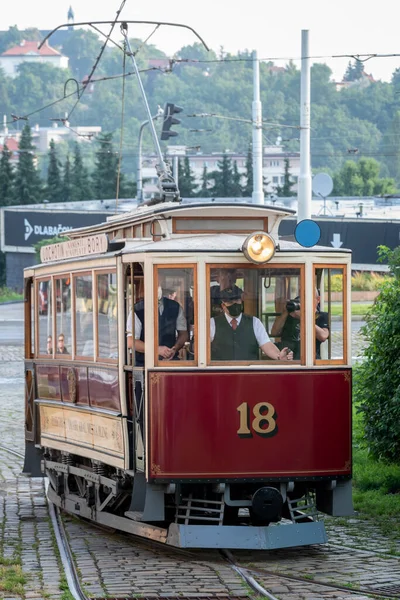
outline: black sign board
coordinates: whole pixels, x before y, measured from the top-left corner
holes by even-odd
[[[4,238],[2,241],[2,247],[29,247],[44,239],[49,239],[69,230],[76,228],[89,226],[105,222],[110,213],[86,212],[49,212],[45,211],[41,212],[30,212],[9,210],[4,209]]]
[[[378,255],[377,250],[377,246],[384,245],[392,249],[400,245],[400,221],[387,222],[383,220],[345,220],[325,219],[323,220],[315,219],[321,229],[321,238],[318,245],[336,248],[346,248],[352,250],[352,263],[357,264],[377,264]],[[294,219],[284,219],[280,225],[279,230],[279,236],[285,237],[294,235],[294,230],[297,223]]]

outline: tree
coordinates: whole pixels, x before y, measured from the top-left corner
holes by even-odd
[[[388,168],[389,175],[395,179],[398,184],[400,184],[400,111],[397,111],[394,116],[388,129],[387,133],[383,136],[381,148],[382,153],[386,154],[386,164]],[[400,83],[399,85],[399,93],[400,91]]]
[[[0,165],[0,206],[7,206],[13,204],[13,184],[15,176],[10,162],[11,155],[11,151],[8,149],[5,143],[1,154]]]
[[[201,185],[198,193],[198,197],[206,198],[211,197],[211,193],[209,187],[209,177],[206,164],[205,166],[204,164],[201,182]]]
[[[68,154],[65,161],[64,170],[62,193],[63,202],[67,202],[71,201],[72,197],[72,182],[71,163],[69,154]]]
[[[194,175],[190,167],[189,157],[186,156],[183,161],[179,159],[178,166],[178,186],[180,193],[181,197],[194,197],[197,186]]]
[[[354,384],[355,399],[363,416],[365,439],[372,454],[377,458],[400,462],[400,371],[397,358],[400,354],[400,246],[392,250],[386,247],[379,247],[380,260],[388,262],[392,277],[382,285],[380,293],[366,317],[366,324],[361,330],[368,344],[364,352],[364,359],[357,368]]]
[[[90,200],[92,197],[90,182],[88,173],[83,163],[80,147],[77,141],[74,148],[74,160],[71,172],[71,200],[78,201]]]
[[[235,197],[242,197],[243,195],[243,189],[241,183],[241,175],[238,170],[237,163],[237,161],[234,161],[233,165],[232,184],[232,195]]]
[[[290,163],[288,158],[284,158],[284,179],[283,186],[276,186],[276,193],[278,197],[290,197],[294,195],[291,190],[295,183],[291,180],[290,169]]]
[[[32,143],[31,130],[28,122],[23,129],[19,145],[19,159],[16,171],[14,191],[15,189],[15,203],[24,205],[29,204],[34,204],[40,202],[42,198],[42,183],[36,168],[35,164],[34,147]]]
[[[347,68],[342,81],[352,82],[361,79],[364,73],[364,63],[359,60],[355,59],[353,65],[350,60]]]
[[[211,196],[222,197],[234,197],[236,189],[233,183],[233,171],[232,160],[224,153],[221,161],[217,162],[218,170],[211,172],[209,176],[214,182],[213,186],[210,190]]]
[[[114,151],[112,141],[113,135],[111,134],[101,134],[97,139],[100,145],[96,153],[96,160],[95,169],[92,175],[94,192],[96,199],[108,199],[116,197],[117,187],[118,157]],[[122,188],[120,180],[120,189]]]
[[[60,163],[57,157],[56,147],[53,138],[50,142],[49,159],[48,171],[47,176],[47,185],[46,189],[47,199],[51,202],[59,202],[63,201],[63,196],[61,176],[60,169]]]
[[[339,172],[334,174],[333,178],[334,182],[334,195],[341,196],[359,196],[379,194],[381,195],[394,193],[396,189],[394,180],[389,178],[379,178],[380,168],[379,162],[372,158],[361,158],[358,163],[351,161],[347,161]]]
[[[252,145],[253,144],[249,143],[248,149],[245,166],[245,173],[246,183],[243,189],[243,196],[252,196],[253,190],[253,162]]]

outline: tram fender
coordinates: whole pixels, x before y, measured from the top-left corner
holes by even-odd
[[[319,511],[332,516],[350,516],[354,514],[352,498],[352,483],[350,479],[346,481],[338,481],[332,489],[325,489],[317,488],[316,495],[316,504],[318,511]]]
[[[25,440],[25,456],[23,469],[22,473],[34,477],[43,477],[43,473],[41,463],[43,456],[41,448],[36,447],[34,441]]]

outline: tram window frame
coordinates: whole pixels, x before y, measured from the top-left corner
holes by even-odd
[[[96,362],[118,364],[118,356],[115,358],[100,356],[100,341],[99,312],[99,294],[98,277],[104,275],[114,275],[117,279],[117,273],[116,268],[112,267],[113,268],[95,270],[94,273],[94,307],[95,307],[94,314],[94,339],[96,339],[95,356]],[[118,291],[116,291],[117,320],[115,329],[117,334],[116,341],[116,346],[117,354],[119,349],[118,340]],[[118,283],[116,280],[116,284],[118,287]]]
[[[84,271],[72,273],[72,285],[73,311],[74,315],[73,322],[73,340],[74,346],[73,348],[75,360],[82,362],[95,362],[96,347],[97,339],[96,341],[95,320],[95,315],[97,311],[95,304],[97,297],[94,288],[94,276],[95,272],[92,270],[86,270]],[[93,344],[93,353],[90,355],[86,355],[78,354],[77,349],[77,330],[78,332],[77,324],[76,293],[76,284],[78,277],[91,276],[92,302],[92,322]]]
[[[73,323],[75,311],[73,309],[72,299],[73,293],[73,289],[71,275],[68,271],[67,273],[58,274],[53,277],[53,286],[55,294],[56,299],[55,308],[55,317],[54,321],[55,331],[55,342],[54,346],[55,354],[55,358],[60,359],[60,358],[65,359],[71,360],[73,347]],[[70,350],[66,354],[58,352],[58,339],[61,334],[63,334],[65,340],[66,335],[65,330],[58,332],[57,321],[58,312],[57,309],[57,281],[62,281],[65,280],[70,280],[70,310],[71,314],[70,319],[70,330],[69,334],[70,342]],[[60,298],[62,303],[63,299],[62,294],[62,283],[61,286],[61,293]]]
[[[313,289],[319,289],[319,283],[317,280],[317,271],[330,270],[343,271],[342,290],[343,324],[343,358],[316,359],[316,339],[314,335],[313,339],[313,364],[318,366],[321,365],[344,365],[348,364],[349,357],[348,348],[348,329],[349,325],[348,320],[348,292],[347,288],[348,282],[348,264],[317,263],[313,263]],[[331,316],[329,316],[329,326],[331,323]],[[332,330],[330,326],[330,336]]]
[[[198,336],[198,274],[197,269],[198,265],[195,263],[185,263],[183,262],[178,264],[174,263],[162,264],[158,263],[153,265],[153,280],[154,284],[153,295],[153,304],[154,336],[153,341],[154,349],[154,367],[176,368],[187,367],[198,367],[199,361]],[[159,284],[159,270],[174,270],[179,271],[184,269],[192,269],[193,273],[193,321],[194,356],[193,360],[160,360],[157,353],[159,334],[158,290]],[[185,319],[189,317],[184,313]]]
[[[55,331],[54,316],[54,304],[53,300],[54,296],[53,291],[53,278],[51,275],[35,278],[35,313],[36,317],[35,338],[36,353],[37,357],[41,358],[54,359],[55,355],[54,350]],[[51,336],[52,342],[52,350],[51,354],[45,352],[41,352],[40,337],[41,328],[40,327],[40,308],[41,304],[39,300],[40,284],[46,282],[48,283],[47,294],[47,318],[49,314],[49,305],[51,308],[51,334],[47,333],[46,338],[46,348],[47,346],[47,340],[49,336]],[[51,288],[50,301],[50,305],[49,303],[48,292]]]
[[[231,269],[254,270],[258,271],[267,270],[297,270],[299,279],[301,316],[300,319],[300,360],[284,361],[269,359],[264,355],[260,360],[240,361],[219,361],[211,359],[211,343],[210,326],[207,327],[206,334],[206,348],[207,366],[247,366],[251,365],[260,366],[270,366],[274,368],[278,366],[290,366],[297,367],[306,365],[306,336],[305,293],[305,275],[306,267],[305,262],[278,263],[263,265],[255,265],[247,263],[206,263],[206,288],[207,292],[206,305],[206,323],[210,324],[212,316],[211,303],[211,273],[212,269]],[[269,332],[267,331],[271,342],[276,344]]]

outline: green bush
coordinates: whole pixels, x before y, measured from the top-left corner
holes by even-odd
[[[387,260],[393,277],[386,279],[381,286],[381,291],[374,304],[366,316],[366,325],[360,330],[368,343],[364,352],[364,360],[356,370],[354,380],[354,396],[362,416],[366,442],[372,454],[375,458],[400,462],[400,246],[393,251],[386,247],[379,247],[380,260]]]

